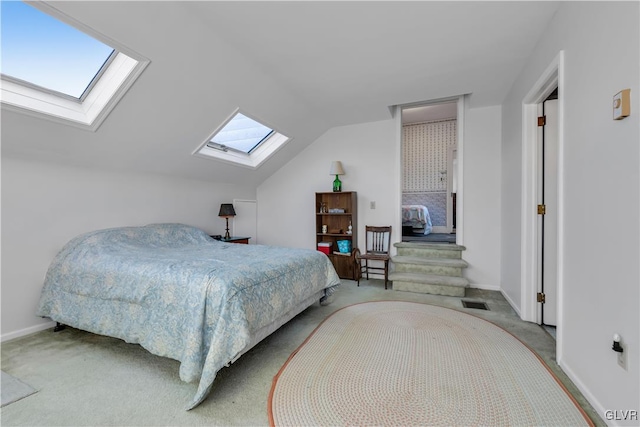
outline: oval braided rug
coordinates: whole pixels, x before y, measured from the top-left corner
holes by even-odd
[[[489,322],[455,310],[418,303],[384,301],[356,304],[339,310],[327,318],[290,357],[274,379],[269,398],[269,416],[271,425],[405,425],[467,425],[592,425],[591,421],[555,377],[532,351],[511,334]]]

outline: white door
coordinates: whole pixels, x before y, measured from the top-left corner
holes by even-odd
[[[234,199],[233,203],[236,215],[233,219],[232,235],[236,237],[250,237],[249,244],[257,244],[257,202],[254,200],[248,200]]]
[[[557,251],[558,209],[558,105],[557,98],[544,101],[543,107],[545,122],[543,129],[543,140],[540,146],[540,164],[541,168],[539,172],[540,204],[545,205],[545,214],[540,216],[539,224],[540,246],[540,275],[541,281],[539,288],[545,297],[545,301],[542,305],[542,315],[539,323],[556,327],[557,319],[557,263],[558,255]]]

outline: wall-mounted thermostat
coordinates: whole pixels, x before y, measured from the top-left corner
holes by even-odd
[[[613,119],[618,120],[622,119],[630,115],[630,89],[625,89],[615,95],[613,99]]]

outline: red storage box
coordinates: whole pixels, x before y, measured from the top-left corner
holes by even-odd
[[[317,244],[318,251],[322,252],[328,255],[329,253],[330,255],[331,251],[332,242],[321,242]]]

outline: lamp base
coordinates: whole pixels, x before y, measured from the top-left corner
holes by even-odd
[[[342,184],[339,178],[339,175],[336,175],[336,177],[334,181],[333,182],[333,192],[341,192],[342,190]]]
[[[226,232],[224,236],[224,239],[230,239],[229,227],[228,218],[226,218]]]

